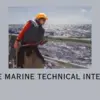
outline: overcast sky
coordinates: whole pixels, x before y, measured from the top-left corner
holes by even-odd
[[[82,6],[84,7],[80,6],[34,6],[32,7],[10,7],[8,8],[8,12],[9,24],[22,24],[26,22],[26,21],[30,19],[34,19],[34,17],[37,13],[42,12],[47,14],[49,19],[47,23],[58,24],[82,24],[87,23],[85,24],[92,23],[92,8],[87,6]]]

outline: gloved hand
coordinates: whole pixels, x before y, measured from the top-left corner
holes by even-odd
[[[14,47],[16,50],[19,46],[19,42],[17,41],[15,41],[14,46]]]

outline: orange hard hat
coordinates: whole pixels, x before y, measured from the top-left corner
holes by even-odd
[[[37,14],[35,18],[38,19],[44,18],[42,19],[48,20],[48,18],[46,14],[44,13],[40,13],[38,14]]]

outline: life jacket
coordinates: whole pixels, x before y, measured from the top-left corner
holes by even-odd
[[[27,44],[33,44],[31,43],[35,44],[33,43],[38,43],[43,40],[44,34],[44,28],[43,30],[42,26],[38,25],[36,21],[34,21],[30,20],[31,24],[30,26],[24,34],[22,41],[21,40],[22,45]]]

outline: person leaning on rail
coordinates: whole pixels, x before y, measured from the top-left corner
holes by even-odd
[[[42,27],[45,23],[47,19],[48,19],[46,14],[42,13],[38,13],[40,14],[37,14],[34,20],[31,20],[27,21],[27,22],[19,33],[16,39],[14,45],[15,50],[16,48],[17,54],[17,59],[16,57],[17,61],[16,59],[17,63],[16,61],[17,67],[21,66],[19,67],[23,67],[24,61],[24,54],[26,51],[26,56],[30,56],[32,54],[32,50],[35,51],[36,55],[41,59],[44,64],[45,62],[45,61],[43,57],[39,51],[38,49],[38,45],[42,45],[46,43],[48,41],[44,39],[44,33],[45,31],[43,27]]]

